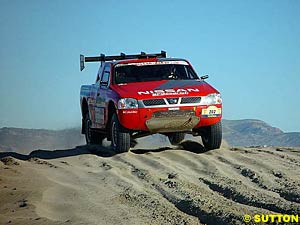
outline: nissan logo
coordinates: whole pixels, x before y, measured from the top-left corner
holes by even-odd
[[[177,104],[178,100],[178,98],[169,98],[167,99],[169,103],[170,104]]]

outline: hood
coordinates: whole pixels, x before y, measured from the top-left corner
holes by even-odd
[[[140,100],[145,99],[149,99],[167,97],[171,97],[194,96],[204,96],[211,93],[219,93],[218,91],[204,81],[202,80],[164,80],[160,81],[156,81],[135,83],[129,83],[125,84],[113,85],[112,88],[119,94],[121,98],[134,98]]]

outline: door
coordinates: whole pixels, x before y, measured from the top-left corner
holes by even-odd
[[[95,116],[95,121],[97,125],[98,128],[105,128],[105,121],[106,101],[106,93],[109,86],[110,76],[110,72],[111,68],[109,63],[108,65],[106,65],[104,69],[100,79],[99,86],[97,93],[96,99]]]

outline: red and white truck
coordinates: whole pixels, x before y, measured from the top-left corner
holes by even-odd
[[[187,132],[195,136],[201,136],[204,147],[208,150],[220,148],[222,137],[221,119],[222,115],[222,101],[220,93],[205,81],[208,76],[198,77],[188,60],[176,58],[166,58],[166,52],[162,51],[157,54],[148,54],[144,53],[133,55],[122,54],[114,56],[107,56],[103,55],[92,57],[86,57],[80,54],[80,70],[84,70],[85,62],[102,62],[93,85],[81,85],[80,98],[82,117],[82,133],[85,134],[87,144],[101,144],[104,138],[111,142],[112,148],[117,152],[127,152],[138,138],[156,133],[165,134],[173,145],[180,144]]]

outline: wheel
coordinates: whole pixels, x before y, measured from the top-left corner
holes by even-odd
[[[116,114],[116,113],[112,116],[111,123],[111,145],[114,151],[115,151],[120,153],[129,151],[130,147],[131,141],[130,133],[121,125]]]
[[[89,144],[102,144],[102,142],[105,137],[105,136],[92,130],[91,125],[92,122],[91,121],[89,115],[89,113],[87,113],[84,120],[85,122],[85,135],[86,143]]]
[[[202,141],[204,146],[207,150],[211,150],[220,148],[221,143],[222,139],[222,127],[221,122],[220,122],[207,127],[206,128],[204,134],[200,137],[202,137]]]
[[[171,144],[173,145],[177,145],[182,141],[184,140],[185,134],[186,133],[179,132],[176,132],[168,134],[168,138]]]

